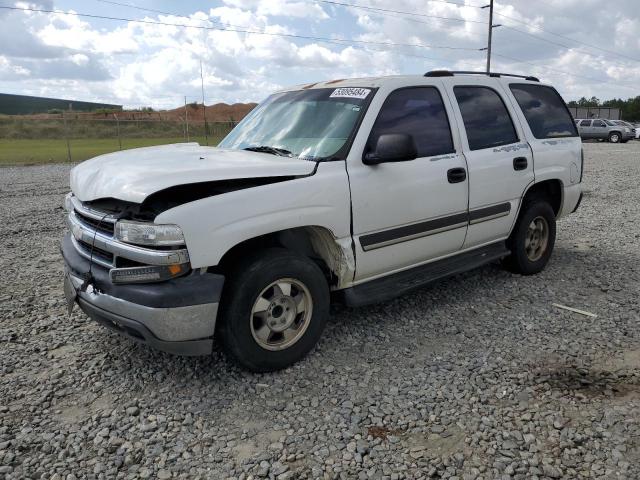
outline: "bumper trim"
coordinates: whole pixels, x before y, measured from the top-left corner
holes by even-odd
[[[209,355],[212,351],[213,345],[213,338],[184,341],[167,341],[159,339],[147,328],[142,324],[138,322],[104,310],[92,304],[80,297],[77,300],[81,309],[96,322],[112,330],[129,338],[138,343],[146,344],[158,350],[178,355],[189,356]]]
[[[77,293],[78,299],[98,309],[121,318],[130,319],[143,326],[161,341],[183,341],[195,339],[212,337],[214,333],[218,307],[218,303],[205,303],[197,305],[170,307],[150,307],[142,305],[102,293],[96,292],[91,286],[85,291],[79,291],[82,279],[69,272],[69,277]]]
[[[92,270],[95,285],[102,294],[135,304],[156,309],[181,307],[205,304],[219,303],[224,283],[224,276],[218,274],[194,272],[185,276],[161,282],[144,284],[139,283],[129,284],[113,284],[109,276],[109,270],[94,263]],[[73,276],[80,278],[89,271],[90,265],[89,261],[79,254],[73,245],[70,234],[66,234],[63,239],[61,248],[63,257],[68,269]]]

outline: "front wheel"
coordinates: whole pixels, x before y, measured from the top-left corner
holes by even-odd
[[[616,132],[612,132],[609,136],[609,142],[612,143],[619,143],[621,140],[621,136],[620,134]]]
[[[513,231],[507,242],[507,246],[511,251],[511,255],[505,259],[505,266],[512,272],[527,275],[536,274],[543,270],[548,262],[552,253],[555,242],[556,232],[556,220],[554,212],[549,203],[541,199],[526,202]]]
[[[303,358],[317,343],[326,324],[329,313],[329,288],[325,277],[320,268],[309,259],[282,249],[269,249],[251,256],[241,263],[229,277],[225,290],[222,307],[220,332],[225,349],[240,365],[254,372],[266,372],[282,369]]]

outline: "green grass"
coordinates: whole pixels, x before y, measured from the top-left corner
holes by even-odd
[[[31,165],[68,162],[67,145],[64,139],[12,139],[0,138],[0,166],[21,165]],[[82,138],[71,140],[71,162],[79,162],[103,154],[118,151],[119,147],[117,139],[101,139]],[[164,144],[184,142],[184,137],[162,137],[158,138],[122,138],[122,150],[127,149]],[[195,141],[205,146],[205,137],[191,137],[190,141]],[[220,141],[222,137],[209,137],[209,144],[214,146]]]

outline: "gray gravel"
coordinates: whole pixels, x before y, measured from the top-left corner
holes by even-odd
[[[317,349],[305,361],[277,374],[256,375],[237,370],[218,351],[210,358],[177,358],[138,346],[94,324],[76,309],[70,320],[66,317],[61,285],[62,264],[57,246],[63,230],[62,196],[67,192],[68,165],[0,169],[0,306],[0,478],[48,478],[60,480],[87,478],[353,478],[357,479],[446,478],[453,479],[640,478],[640,247],[640,146],[639,142],[624,145],[586,144],[586,197],[578,213],[560,223],[556,251],[546,271],[535,277],[512,276],[494,264],[381,305],[358,309],[334,308],[332,319]],[[558,309],[551,304],[558,303],[597,313],[596,319]]]

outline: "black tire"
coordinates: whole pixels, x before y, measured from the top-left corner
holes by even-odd
[[[321,269],[309,259],[286,250],[274,248],[262,251],[250,256],[236,266],[234,271],[228,276],[223,294],[219,332],[225,350],[242,367],[255,372],[269,372],[285,368],[304,357],[315,345],[319,339],[326,324],[329,314],[330,295],[326,279]],[[262,327],[269,327],[261,316],[254,317],[253,312],[254,305],[265,289],[269,288],[271,284],[282,279],[291,279],[306,289],[312,301],[308,317],[300,319],[308,323],[305,330],[300,333],[293,344],[279,350],[269,350],[260,345],[254,334],[258,336],[256,322],[264,323]],[[275,312],[273,305],[283,298],[278,291],[271,290],[274,299],[268,309],[268,316]],[[285,337],[278,332],[270,332],[268,337],[280,335],[283,343]],[[295,310],[293,327],[299,319],[297,309],[291,308]],[[289,295],[294,295],[295,284]],[[286,312],[278,315],[286,316]]]
[[[611,143],[618,143],[620,142],[622,137],[620,133],[616,132],[612,132],[609,135],[609,139],[607,140]]]
[[[525,202],[513,231],[506,243],[512,254],[506,258],[503,263],[508,270],[524,275],[530,275],[538,273],[544,269],[551,256],[555,242],[556,232],[556,219],[552,207],[544,198],[534,198]],[[530,227],[534,221],[547,224],[547,241],[539,256],[534,255],[532,259],[527,251],[527,239],[530,234]]]

